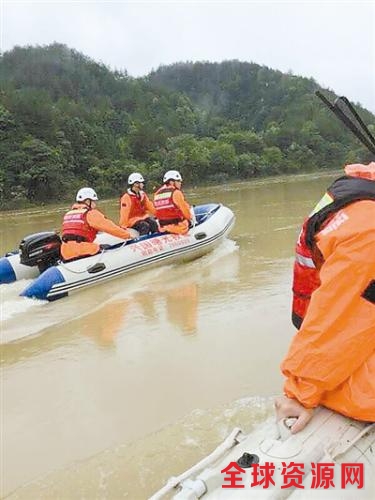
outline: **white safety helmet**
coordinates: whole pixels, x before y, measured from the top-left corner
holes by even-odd
[[[128,178],[128,185],[132,185],[137,182],[142,183],[144,183],[145,182],[143,176],[139,173],[133,172],[135,173],[130,174]]]
[[[85,187],[80,189],[77,193],[76,197],[76,201],[83,201],[87,199],[93,200],[94,201],[98,201],[98,197],[94,189],[93,189],[89,187]]]
[[[178,171],[174,170],[170,170],[165,173],[163,178],[163,182],[168,182],[169,180],[182,181],[182,177],[180,173]]]

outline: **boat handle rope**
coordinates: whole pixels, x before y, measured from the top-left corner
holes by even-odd
[[[62,262],[60,264],[61,266],[70,272],[74,274],[81,274],[86,273],[91,267],[95,266],[101,262],[103,254],[109,250],[113,251],[117,251],[122,249],[127,243],[130,240],[125,240],[122,245],[121,244],[118,248],[108,249],[101,249],[99,253],[97,254],[99,258],[98,259],[95,263],[90,265],[89,267],[79,271],[77,270],[70,269],[68,265],[66,263]]]
[[[196,474],[222,457],[227,451],[231,449],[243,439],[244,435],[241,429],[236,427],[224,441],[210,454],[189,469],[178,476],[169,478],[166,485],[153,495],[149,500],[161,500],[168,493],[170,493],[180,485],[184,480],[188,479],[191,475]]]

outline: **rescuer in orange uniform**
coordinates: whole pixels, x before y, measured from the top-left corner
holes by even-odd
[[[345,166],[345,175],[334,182],[304,224],[296,248],[293,290],[293,322],[300,329],[293,339],[288,353],[281,366],[283,374],[287,377],[284,387],[285,396],[277,399],[275,405],[278,418],[298,417],[291,430],[295,433],[303,429],[313,415],[313,408],[322,405],[346,416],[363,421],[375,422],[375,161],[367,165],[356,164]]]
[[[159,232],[158,222],[151,216],[155,216],[156,212],[154,205],[149,199],[147,195],[143,190],[145,180],[142,175],[135,172],[128,177],[128,183],[129,187],[126,193],[123,194],[120,201],[120,220],[119,225],[122,227],[130,227],[138,231],[140,235],[145,235],[151,233]]]
[[[76,197],[76,202],[68,212],[64,216],[62,227],[62,243],[60,251],[64,261],[92,255],[94,255],[100,251],[100,245],[94,242],[96,236],[99,230],[120,238],[127,239],[132,238],[127,230],[121,228],[105,217],[100,211],[96,209],[97,194],[92,188],[86,187],[79,190]]]
[[[194,218],[192,209],[185,199],[183,192],[181,191],[182,177],[178,171],[171,170],[166,172],[163,178],[164,185],[155,192],[154,199],[154,205],[156,209],[156,215],[162,231],[175,234],[186,234],[189,229],[189,223]]]

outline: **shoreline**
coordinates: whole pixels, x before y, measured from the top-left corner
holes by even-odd
[[[326,170],[319,169],[315,171],[292,173],[283,173],[276,175],[254,177],[247,179],[229,179],[224,183],[204,183],[198,187],[205,189],[216,187],[221,188],[225,185],[229,184],[233,185],[238,184],[249,183],[254,184],[268,182],[272,183],[277,182],[284,178],[290,180],[290,177],[300,178],[313,177],[321,177],[335,175],[342,175],[342,169]],[[4,208],[0,207],[0,217],[4,214],[24,213],[26,211],[32,213],[37,213],[42,210],[50,209],[53,211],[62,211],[69,208],[73,200],[68,198],[54,203],[27,203],[21,204],[14,200],[10,203],[13,205],[9,208]],[[104,198],[99,200],[99,203],[107,203],[118,198],[121,195],[115,196],[113,196]],[[190,193],[199,186],[195,186],[187,185],[184,189],[185,193]],[[146,189],[146,193],[152,193],[154,191]],[[125,186],[123,193],[126,188]]]

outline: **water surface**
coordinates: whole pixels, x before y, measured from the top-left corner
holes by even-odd
[[[18,294],[26,282],[0,286],[1,314],[1,358],[3,498],[146,498],[163,484],[168,477],[187,468],[218,444],[234,426],[241,426],[246,430],[272,412],[272,396],[282,390],[279,365],[294,332],[290,322],[290,290],[294,243],[302,220],[321,196],[332,177],[307,176],[287,177],[187,191],[187,197],[193,203],[222,202],[236,213],[236,224],[229,238],[211,254],[193,262],[159,268],[109,282],[53,303],[20,298]],[[0,214],[1,252],[16,248],[24,235],[43,230],[59,229],[66,206]],[[100,204],[105,213],[117,220],[117,200]]]

